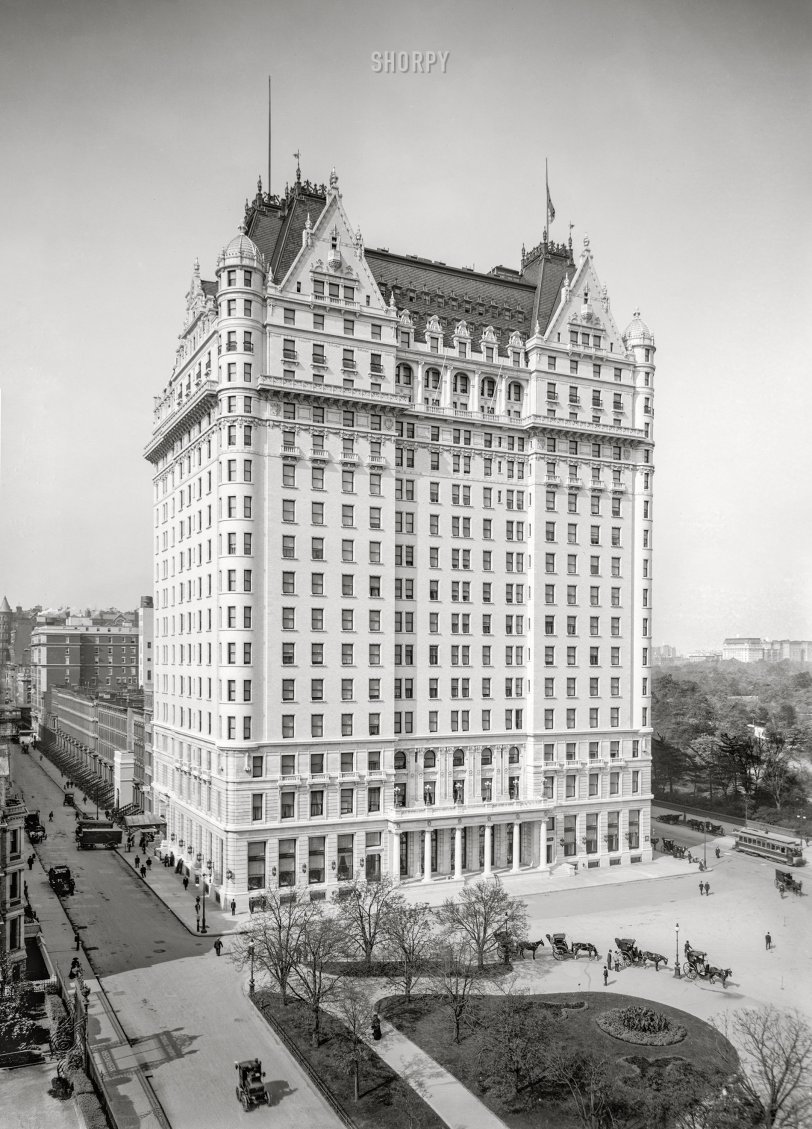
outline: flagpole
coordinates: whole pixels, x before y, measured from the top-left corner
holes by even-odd
[[[267,190],[270,197],[271,194],[271,122],[272,100],[271,77],[269,74],[268,81],[268,177]]]
[[[544,157],[544,209],[547,214],[547,225],[544,229],[547,233],[548,244],[550,239],[550,182],[547,171],[547,157]]]

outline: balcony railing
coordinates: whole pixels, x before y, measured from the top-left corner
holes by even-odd
[[[555,805],[551,799],[530,799],[484,801],[477,799],[461,803],[450,801],[441,801],[435,804],[425,804],[402,806],[389,806],[385,813],[387,817],[398,821],[411,820],[465,818],[475,816],[500,815],[514,813],[519,814],[534,810],[542,814]]]

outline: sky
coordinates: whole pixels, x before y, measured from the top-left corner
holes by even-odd
[[[556,214],[550,237],[563,242],[571,221],[576,251],[586,233],[621,329],[638,305],[656,340],[654,644],[717,649],[729,634],[812,639],[812,485],[804,437],[812,406],[807,336],[812,302],[811,182],[812,6],[805,0],[549,0],[362,2],[228,0],[0,0],[0,208],[2,341],[0,364],[0,589],[13,605],[134,607],[151,590],[151,473],[142,453],[151,432],[153,399],[170,378],[194,258],[211,279],[218,252],[236,231],[260,173],[267,182],[267,77],[273,75],[272,190],[295,178],[294,152],[301,151],[302,176],[323,183],[335,164],[347,213],[370,245],[488,270],[498,263],[518,267],[521,245],[535,246],[543,230],[545,158]],[[443,71],[376,74],[373,52],[449,52]]]

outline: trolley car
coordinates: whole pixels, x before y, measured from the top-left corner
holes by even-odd
[[[773,832],[749,827],[734,830],[736,841],[735,847],[738,851],[771,859],[788,866],[799,866],[804,864],[803,852],[800,840]]]

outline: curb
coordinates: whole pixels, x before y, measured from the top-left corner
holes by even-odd
[[[223,937],[229,934],[207,928],[206,933],[202,933],[198,930],[192,930],[175,909],[162,898],[158,890],[150,885],[147,879],[141,879],[140,875],[122,854],[119,848],[115,848],[115,854],[130,873],[134,874],[151,892],[154,897],[172,914],[182,927],[193,937]]]

